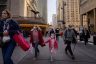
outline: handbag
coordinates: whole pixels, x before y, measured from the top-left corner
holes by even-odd
[[[13,38],[18,45],[25,51],[27,51],[30,47],[30,46],[23,36],[22,35],[21,33],[17,33],[19,34],[15,34],[14,33]]]
[[[10,42],[10,36],[3,36],[2,41],[4,43],[8,42],[9,40]]]

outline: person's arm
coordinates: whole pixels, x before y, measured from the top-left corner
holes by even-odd
[[[50,38],[49,38],[45,41],[43,42],[45,43],[49,43],[50,42]]]
[[[66,40],[67,34],[67,32],[66,34],[67,30],[64,30],[63,39],[64,40]]]
[[[3,35],[3,30],[2,25],[2,21],[0,19],[0,37],[4,36]]]

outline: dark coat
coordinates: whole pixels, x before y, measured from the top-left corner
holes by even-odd
[[[20,28],[18,24],[15,20],[11,19],[9,20],[8,21],[9,27],[8,32],[11,39],[13,40],[13,35],[19,32],[17,31],[20,31]],[[1,37],[0,43],[1,41],[0,46],[3,46],[7,44],[3,44],[2,39],[3,35],[3,31],[4,23],[6,20],[7,19],[4,19],[0,20],[0,39]],[[15,40],[14,43],[15,45]]]
[[[84,39],[86,39],[90,38],[90,34],[88,30],[86,30],[86,35],[84,30]]]
[[[8,19],[9,26],[9,30],[8,30],[10,38],[11,36],[12,38],[14,34],[19,32],[17,31],[20,31],[20,28],[18,24],[15,20],[11,19],[9,21]],[[2,20],[0,20],[0,36],[3,37],[3,31],[4,21],[6,21],[6,19]]]

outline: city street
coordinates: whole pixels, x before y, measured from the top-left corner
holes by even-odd
[[[0,0],[0,46],[3,48],[0,48],[0,64],[96,64],[96,22],[96,0],[54,0]],[[57,49],[56,54],[53,54],[53,61],[51,61],[51,55],[49,49],[49,45],[50,44],[46,43],[46,46],[42,47],[39,45],[39,49],[35,50],[33,49],[31,41],[32,43],[33,41],[35,49],[38,45],[37,41],[38,42],[41,44],[42,40],[42,35],[51,36],[52,38],[50,41],[51,37],[48,42],[51,42],[50,47],[53,47],[53,44],[56,49],[57,47],[57,43],[53,39],[53,33],[55,34],[54,39],[55,37],[58,39],[58,51]],[[69,41],[66,42],[69,44],[69,47],[67,46],[67,50],[69,48],[69,50],[71,53],[70,48],[70,41],[72,41],[76,42],[74,35],[75,37],[76,35],[78,42],[77,40],[77,44],[71,44],[71,49],[72,47],[73,55],[71,52],[72,58],[69,54],[65,53],[65,51],[66,43],[65,45],[62,37],[65,36],[65,39]],[[38,54],[38,58],[33,58],[36,57],[35,52],[38,51],[38,53],[40,49],[40,53]],[[48,37],[43,36],[44,40],[44,41],[47,40]],[[30,47],[26,47],[29,42]],[[16,48],[14,42],[15,41],[17,45]],[[29,50],[25,51],[23,50],[27,48]],[[26,43],[25,41],[27,40],[28,42]],[[52,49],[51,51],[54,51],[53,48]],[[57,37],[58,35],[60,37],[58,38]],[[80,40],[84,40],[85,41],[80,41]],[[24,36],[24,38],[21,37]],[[10,39],[14,39],[14,41],[13,40]],[[30,41],[29,39],[30,36]],[[21,48],[23,47],[24,49]],[[74,58],[75,55],[75,60]],[[87,42],[87,46],[86,44]]]
[[[27,55],[17,64],[96,64],[96,56],[95,58],[96,54],[96,50],[95,52],[96,48],[96,46],[94,45],[89,44],[85,46],[84,43],[79,42],[76,46],[74,52],[74,54],[76,58],[77,59],[73,60],[68,56],[65,54],[64,50],[65,46],[63,42],[62,38],[59,38],[59,48],[57,53],[53,62],[50,61],[50,54],[48,49],[48,45],[47,45],[44,47],[43,48],[39,47],[40,49],[40,54],[37,60],[35,60],[33,59],[34,55],[34,53],[32,52],[27,53]],[[72,45],[72,50],[74,47],[74,45]]]
[[[40,54],[37,60],[32,59],[34,58],[34,49],[30,49],[30,50],[26,52],[21,49],[20,47],[16,47],[16,48],[13,54],[12,58],[15,64],[96,64],[96,56],[95,58],[96,54],[96,53],[95,49],[96,51],[96,46],[91,44],[89,44],[85,46],[83,42],[78,42],[78,43],[75,48],[74,53],[74,54],[76,58],[75,60],[72,60],[69,56],[65,54],[64,50],[65,46],[63,42],[63,39],[61,38],[59,38],[59,43],[58,41],[59,45],[59,48],[56,55],[55,54],[55,58],[53,62],[50,61],[50,55],[49,51],[48,44],[44,47],[43,48],[40,46],[39,45],[40,50]],[[0,64],[3,64],[2,59],[1,49],[0,51]],[[73,50],[74,46],[73,44],[72,46],[72,50]],[[27,39],[28,41],[30,40],[28,39]]]

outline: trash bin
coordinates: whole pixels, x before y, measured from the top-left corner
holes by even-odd
[[[96,35],[94,35],[93,38],[93,44],[96,45]]]

